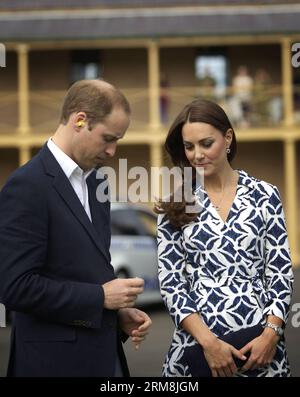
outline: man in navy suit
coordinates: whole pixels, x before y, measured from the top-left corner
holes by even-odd
[[[66,376],[70,377],[87,376],[129,376],[121,341],[130,336],[137,348],[147,333],[152,320],[143,311],[133,308],[136,298],[143,290],[143,280],[138,278],[116,279],[110,261],[110,202],[100,202],[96,197],[98,182],[95,169],[101,166],[107,158],[114,155],[117,143],[124,135],[129,125],[130,107],[124,95],[117,89],[106,82],[98,80],[85,80],[73,84],[65,97],[59,126],[54,134],[34,158],[11,175],[0,193],[0,301],[5,304],[6,308],[15,312],[13,323],[8,376]]]

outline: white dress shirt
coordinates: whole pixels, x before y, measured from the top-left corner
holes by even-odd
[[[91,173],[92,173],[94,169],[85,172],[66,154],[53,142],[51,138],[46,142],[49,149],[61,167],[64,172],[66,176],[69,180],[76,194],[84,208],[91,222],[92,221],[90,209],[89,204],[88,189],[87,185],[86,180]],[[120,377],[124,376],[119,356],[117,353],[115,372],[114,377]]]
[[[51,138],[46,142],[49,149],[61,167],[64,172],[66,176],[69,180],[76,194],[84,208],[91,222],[92,221],[89,203],[88,189],[86,181],[88,177],[93,171],[93,169],[85,172],[65,153],[55,144]]]

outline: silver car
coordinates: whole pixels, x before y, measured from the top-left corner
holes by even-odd
[[[137,306],[163,302],[159,292],[159,288],[157,272],[157,254],[156,231],[157,220],[153,212],[146,207],[120,203],[112,203],[111,208],[111,229],[112,233],[111,250],[112,263],[117,277],[121,278],[134,277],[139,277],[143,278],[145,282],[145,286],[143,294],[139,295],[137,302]]]

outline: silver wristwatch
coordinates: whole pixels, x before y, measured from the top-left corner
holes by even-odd
[[[268,321],[265,325],[265,328],[270,328],[274,330],[277,336],[278,336],[282,337],[284,333],[284,332],[283,328],[279,326],[269,322]]]

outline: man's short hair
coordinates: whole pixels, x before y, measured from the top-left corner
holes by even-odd
[[[105,82],[100,80],[81,80],[74,83],[68,90],[64,100],[60,119],[60,123],[66,125],[71,114],[75,112],[86,112],[88,123],[90,129],[94,127],[97,123],[104,121],[107,116],[112,112],[115,107],[122,107],[126,114],[130,115],[130,106],[125,96],[120,90]]]

